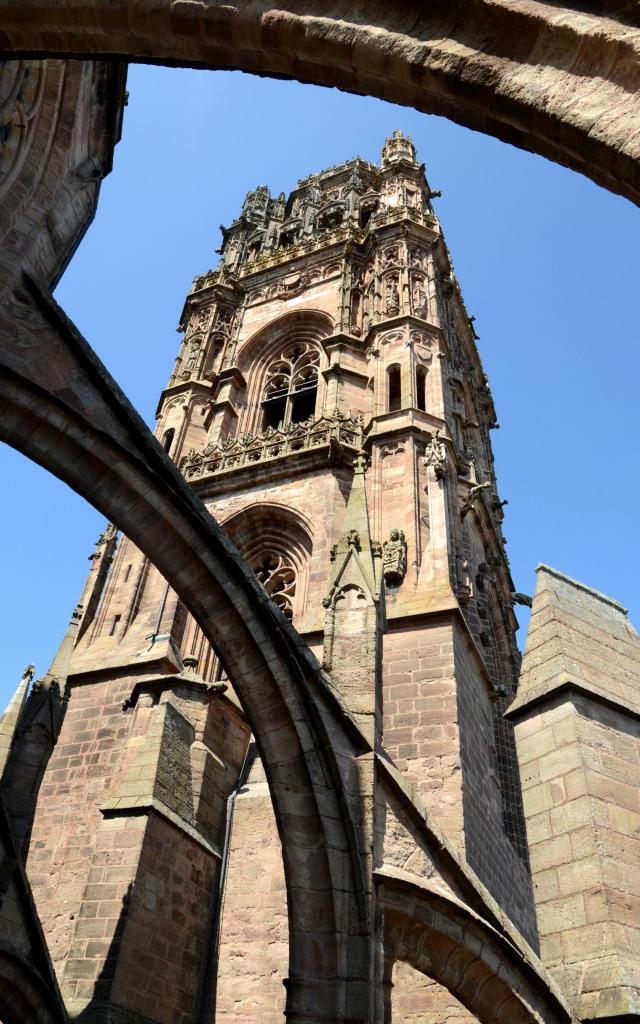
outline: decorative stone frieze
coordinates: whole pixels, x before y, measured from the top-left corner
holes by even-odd
[[[335,456],[343,446],[352,449],[358,449],[362,438],[362,421],[352,417],[337,415],[309,420],[303,423],[293,424],[277,429],[269,428],[255,435],[247,434],[230,438],[218,444],[209,443],[200,451],[191,449],[180,467],[188,480],[194,481],[219,473],[259,464],[284,457],[298,452],[328,449],[330,454]]]

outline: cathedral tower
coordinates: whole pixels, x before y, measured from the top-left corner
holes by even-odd
[[[497,417],[425,175],[411,140],[396,132],[385,141],[379,166],[357,159],[303,179],[289,196],[272,197],[265,185],[248,194],[239,217],[224,231],[219,267],[195,279],[180,320],[183,339],[172,375],[158,405],[156,437],[227,532],[266,590],[325,666],[360,728],[411,778],[433,817],[530,943],[537,944],[525,832],[512,729],[503,714],[514,695],[519,667],[513,599],[490,438]],[[95,550],[67,684],[70,702],[41,790],[28,859],[33,888],[69,1011],[83,1020],[115,1020],[113,1006],[141,1024],[215,1020],[281,1022],[287,961],[286,899],[281,851],[266,782],[232,683],[195,621],[142,553],[109,530]]]

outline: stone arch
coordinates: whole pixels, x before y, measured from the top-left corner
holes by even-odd
[[[62,1014],[56,1008],[56,998],[45,984],[38,973],[31,967],[13,950],[0,943],[0,1019],[3,1024],[62,1024]]]
[[[181,5],[178,10],[170,0],[143,6],[135,19],[124,2],[114,6],[106,0],[71,0],[49,20],[36,0],[0,0],[4,56],[56,54],[69,57],[114,57],[174,65],[235,69],[290,78],[377,97],[444,116],[582,172],[608,189],[640,202],[637,130],[638,53],[637,24],[632,10],[608,9],[598,15],[586,0],[576,5],[491,3],[486,0],[455,0],[443,8],[418,2],[379,4],[334,0],[329,10],[325,4],[306,5],[302,14],[283,4]]]
[[[273,552],[276,557],[282,558],[295,574],[295,592],[288,601],[283,593],[283,602],[266,586],[267,591],[281,608],[290,603],[292,619],[304,609],[312,546],[312,531],[307,517],[280,503],[270,501],[251,504],[221,521],[228,535],[250,567],[255,571],[259,568],[258,562],[265,552]]]
[[[569,1024],[570,1014],[554,987],[540,986],[540,967],[532,950],[518,948],[509,935],[509,924],[499,931],[467,906],[434,885],[423,885],[407,876],[391,875],[385,871],[378,874],[378,896],[384,916],[384,952],[387,963],[400,960],[442,985],[482,1024],[493,1024],[498,1020],[516,1024]]]
[[[192,613],[227,667],[254,734],[267,776],[283,847],[291,944],[287,993],[288,1020],[304,1020],[305,1006],[317,1007],[317,1019],[366,1021],[366,1008],[351,1009],[368,972],[364,881],[357,851],[361,839],[343,790],[341,766],[366,745],[355,729],[345,726],[344,714],[318,664],[281,613],[274,606],[234,548],[148,432],[84,342],[76,334],[58,337],[48,316],[32,308],[30,318],[39,324],[44,363],[39,366],[34,349],[28,370],[37,377],[59,355],[83,397],[57,395],[55,386],[42,387],[5,363],[0,370],[0,394],[3,405],[1,439],[49,469],[103,512],[151,559]],[[23,338],[17,331],[12,359],[22,366]]]

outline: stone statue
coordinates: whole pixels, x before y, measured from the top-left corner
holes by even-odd
[[[388,277],[385,283],[385,314],[394,314],[399,312],[400,300],[397,277]]]
[[[444,476],[446,461],[446,448],[444,444],[440,439],[440,431],[436,429],[425,450],[425,464],[427,467],[431,466],[434,470],[435,475],[437,479],[442,479]]]
[[[427,311],[427,298],[422,279],[418,278],[413,284],[412,297],[413,310],[414,314],[421,316],[425,315]]]
[[[383,570],[385,581],[389,583],[399,583],[405,578],[407,566],[407,546],[404,532],[394,527],[390,532],[390,538],[383,544]]]

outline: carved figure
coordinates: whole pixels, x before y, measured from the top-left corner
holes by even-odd
[[[389,583],[399,583],[405,578],[407,566],[407,546],[404,531],[393,528],[390,532],[390,538],[383,544],[383,570],[385,581]]]
[[[417,278],[413,284],[412,295],[413,313],[421,317],[426,315],[428,306],[426,293],[424,287],[424,283],[421,278]]]
[[[443,479],[446,465],[446,449],[445,445],[440,439],[440,431],[436,429],[425,450],[425,465],[433,468],[437,479]]]
[[[393,276],[387,278],[385,282],[385,314],[394,314],[399,312],[400,304],[400,298],[397,278]]]

